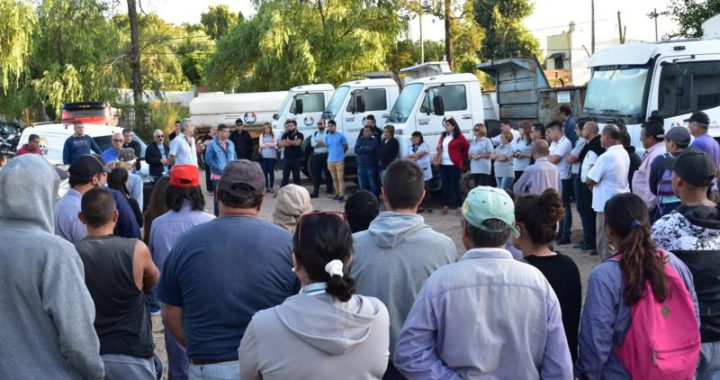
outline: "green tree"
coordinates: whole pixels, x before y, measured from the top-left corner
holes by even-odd
[[[227,5],[223,4],[222,5],[210,6],[207,12],[201,14],[201,23],[204,27],[204,30],[211,39],[215,40],[219,39],[233,29],[238,22],[243,20],[243,17],[241,13],[238,14],[232,13]]]
[[[669,16],[678,23],[679,27],[678,31],[667,35],[668,38],[699,38],[703,36],[702,23],[716,14],[720,13],[720,0],[708,0],[704,1],[688,0],[672,0],[669,6],[662,14]]]
[[[17,85],[21,75],[25,73],[27,69],[27,60],[31,52],[31,40],[36,18],[32,8],[28,3],[18,0],[5,0],[0,2],[0,42],[0,84],[3,94],[7,95],[11,82]]]
[[[240,24],[218,42],[216,51],[209,61],[205,73],[208,85],[214,88],[226,90],[278,90],[305,83],[328,82],[336,84],[353,78],[355,73],[368,71],[385,70],[387,66],[385,60],[387,53],[407,24],[398,14],[399,4],[385,0],[372,1],[360,0],[317,0],[301,2],[290,0],[273,0],[260,3],[257,15],[251,19]]]
[[[522,20],[532,14],[533,6],[528,0],[474,0],[474,18],[478,25],[484,30],[485,34],[480,52],[480,60],[485,61],[513,57],[522,57],[541,56],[539,41],[527,30]]]

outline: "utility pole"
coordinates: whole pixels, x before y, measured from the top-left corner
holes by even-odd
[[[451,70],[453,70],[454,60],[453,31],[452,33],[452,0],[444,0],[445,36],[445,51],[446,59]]]
[[[593,55],[595,52],[595,13],[594,0],[591,0],[591,51]]]
[[[424,44],[423,32],[423,28],[422,17],[424,9],[423,10],[423,5],[421,2],[420,6],[419,15],[418,13],[419,19],[419,24],[420,46],[420,63],[424,63],[425,61]]]
[[[626,32],[626,28],[627,27],[623,28],[621,18],[621,13],[619,10],[617,13],[618,22],[619,38],[620,44],[624,44],[625,42]]]
[[[649,17],[654,19],[655,35],[655,39],[656,43],[659,39],[658,32],[658,20],[659,14],[656,9],[655,7],[653,10],[654,11],[647,15],[649,16]]]
[[[136,0],[127,0],[128,6],[128,14],[131,32],[131,57],[132,79],[135,119],[135,129],[142,128],[144,125],[144,118],[142,92],[142,81],[140,61],[140,53],[139,30],[137,11],[136,4]]]

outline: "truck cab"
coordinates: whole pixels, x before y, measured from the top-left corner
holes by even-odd
[[[321,119],[326,106],[334,92],[334,87],[330,84],[312,84],[293,87],[289,90],[278,112],[273,117],[273,129],[278,137],[282,136],[284,124],[288,120],[296,120],[299,130],[304,134],[311,130],[316,128],[317,121]]]
[[[585,115],[601,123],[624,122],[628,129],[632,143],[641,153],[643,149],[640,139],[641,124],[655,111],[665,119],[665,130],[675,126],[686,126],[685,120],[695,111],[704,111],[711,118],[709,134],[718,140],[720,133],[720,14],[703,23],[704,37],[699,40],[666,41],[655,43],[643,43],[620,45],[599,51],[591,57],[588,65],[592,70],[592,76],[589,82],[583,110]]]

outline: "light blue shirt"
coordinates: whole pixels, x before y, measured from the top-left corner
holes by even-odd
[[[327,145],[318,147],[317,145],[316,145],[318,141],[322,141],[325,142],[326,137],[328,134],[326,130],[324,130],[321,132],[318,130],[311,135],[311,144],[314,149],[314,153],[328,153],[328,149]]]
[[[552,379],[573,380],[573,368],[562,321],[559,302],[553,290],[541,272],[532,266],[515,260],[507,250],[500,248],[486,248],[469,250],[459,262],[441,267],[426,280],[407,318],[394,352],[394,365],[407,377],[415,379],[469,379],[481,377],[499,379]]]
[[[82,194],[71,187],[66,194],[57,203],[55,209],[55,233],[58,235],[71,242],[78,242],[87,236],[87,227],[79,220],[78,215],[81,209]]]
[[[151,226],[149,244],[153,259],[159,270],[162,270],[165,260],[180,237],[188,230],[195,226],[209,221],[215,219],[215,216],[204,211],[191,210],[191,204],[186,200],[179,212],[172,211],[168,211],[154,220]]]
[[[344,135],[338,131],[333,134],[329,132],[325,137],[325,143],[326,143],[329,155],[328,156],[328,162],[336,162],[343,161],[345,157],[345,146],[347,145],[347,141]]]
[[[111,162],[116,161],[119,159],[119,152],[113,147],[112,147],[102,152],[101,156],[104,161],[106,165],[107,164]]]

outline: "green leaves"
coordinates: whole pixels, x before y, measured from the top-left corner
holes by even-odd
[[[720,0],[695,1],[693,0],[672,0],[667,10],[661,14],[668,15],[675,20],[679,25],[679,29],[676,33],[672,33],[666,36],[666,38],[699,38],[703,36],[702,23],[716,14],[720,13]]]
[[[480,52],[480,57],[482,61],[512,57],[526,57],[537,56],[541,55],[539,42],[525,27],[523,20],[531,14],[533,9],[532,4],[527,0],[474,0],[474,18],[478,25],[485,31],[485,35]]]
[[[0,2],[0,29],[0,87],[5,95],[12,82],[17,83],[22,75],[27,69],[27,59],[30,53],[32,32],[32,28],[36,22],[36,17],[30,5],[23,1],[17,0],[4,0]]]

